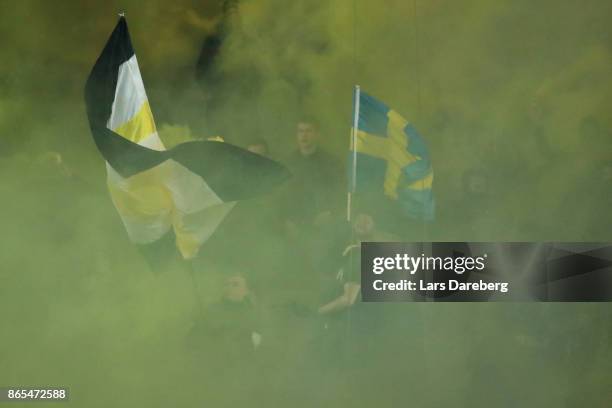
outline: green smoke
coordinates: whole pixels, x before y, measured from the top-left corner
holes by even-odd
[[[610,158],[612,37],[608,23],[612,10],[610,1],[492,1],[243,0],[228,22],[224,43],[215,62],[216,81],[196,81],[195,67],[204,37],[217,29],[223,9],[217,1],[129,1],[1,1],[0,23],[0,191],[3,226],[0,253],[0,316],[3,326],[0,344],[0,386],[69,386],[72,407],[226,406],[228,401],[255,406],[311,406],[318,388],[305,392],[309,384],[299,373],[304,367],[311,334],[307,321],[267,313],[262,362],[239,383],[224,380],[221,368],[211,369],[188,350],[184,341],[200,310],[218,299],[223,277],[229,272],[249,273],[264,306],[285,295],[313,303],[308,276],[294,276],[304,291],[288,295],[286,287],[268,277],[280,271],[235,260],[244,248],[231,241],[216,241],[215,258],[229,261],[199,265],[195,280],[180,263],[154,275],[128,239],[106,191],[104,163],[91,140],[82,99],[85,80],[114,25],[119,11],[125,11],[141,70],[160,132],[170,146],[184,140],[220,135],[229,142],[244,146],[255,137],[267,140],[273,157],[282,159],[295,148],[294,122],[304,115],[321,121],[323,146],[343,164],[350,132],[352,86],[358,84],[408,118],[429,143],[434,163],[440,223],[428,229],[428,240],[611,240],[609,209],[593,194]],[[399,391],[417,406],[492,406],[561,406],[579,401],[585,406],[606,406],[610,401],[610,317],[608,304],[424,304],[398,306],[398,315],[420,312],[422,354],[400,346],[388,349],[395,382],[379,394],[354,385],[369,375],[369,366],[327,377],[320,393],[330,406],[369,406],[374,395],[392,406]],[[488,214],[468,229],[453,217],[453,204],[462,194],[462,174],[475,168],[491,176],[493,199],[488,202]],[[243,233],[269,251],[271,260],[287,258],[279,232],[271,227]]]

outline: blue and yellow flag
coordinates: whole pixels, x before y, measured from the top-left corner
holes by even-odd
[[[379,192],[389,198],[397,201],[406,215],[414,219],[434,220],[435,206],[432,189],[434,175],[427,147],[423,140],[414,127],[403,117],[380,101],[356,88],[354,103],[355,122],[348,165],[350,188],[352,192]]]

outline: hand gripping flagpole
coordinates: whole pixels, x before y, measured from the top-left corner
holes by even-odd
[[[359,123],[360,97],[360,86],[356,84],[354,91],[354,113],[353,124],[351,134],[351,146],[353,155],[352,158],[351,183],[347,197],[347,221],[351,222],[352,199],[352,195],[355,191],[356,187],[357,165],[357,152],[356,147],[357,135],[357,131]]]

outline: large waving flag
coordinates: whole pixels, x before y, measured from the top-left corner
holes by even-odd
[[[354,112],[355,116],[349,163],[349,189],[353,192],[368,191],[383,194],[390,199],[397,201],[406,215],[412,218],[426,220],[434,220],[435,206],[432,188],[434,175],[427,147],[415,128],[403,117],[380,101],[355,87]]]
[[[173,228],[176,238],[177,248],[185,259],[193,258],[237,201],[267,192],[288,177],[287,169],[276,162],[223,142],[213,141],[186,142],[167,151],[157,133],[125,18],[121,17],[91,72],[86,84],[85,97],[89,122],[94,141],[107,163],[107,181],[112,199],[132,241],[141,244],[153,243]]]

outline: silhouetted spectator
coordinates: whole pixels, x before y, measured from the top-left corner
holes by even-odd
[[[225,279],[221,300],[208,307],[200,320],[196,322],[189,336],[189,342],[194,349],[210,352],[214,355],[221,346],[224,351],[223,364],[239,365],[259,347],[262,339],[259,326],[259,318],[255,300],[244,275],[234,273]]]

